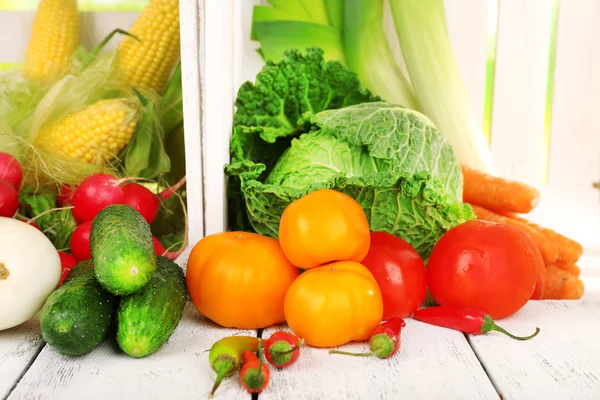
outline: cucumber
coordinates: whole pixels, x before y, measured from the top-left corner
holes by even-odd
[[[40,312],[40,325],[43,338],[56,351],[65,355],[83,355],[89,353],[103,341],[107,335],[118,307],[118,298],[103,288],[95,278],[93,267],[89,259],[76,265],[65,280],[62,286],[51,294],[46,301]]]
[[[107,290],[116,295],[126,295],[136,292],[145,286],[153,275],[156,269],[156,257],[150,227],[140,213],[129,206],[117,204],[105,207],[93,220],[90,236],[90,242],[92,258],[97,279]]]
[[[187,291],[185,278],[182,270],[176,263],[162,256],[157,256],[157,270],[147,286],[137,293],[121,298],[117,315],[117,341],[120,348],[127,354],[133,357],[140,358],[156,352],[169,338],[181,320],[187,299]]]

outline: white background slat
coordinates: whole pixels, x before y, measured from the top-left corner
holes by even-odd
[[[180,0],[180,15],[189,17],[180,17],[181,31],[181,37],[180,41],[181,53],[182,79],[184,118],[185,149],[187,188],[188,238],[190,247],[204,236],[204,189],[203,184],[204,176],[202,132],[202,122],[201,67],[204,56],[203,50],[205,46],[200,46],[203,29],[203,10],[197,0]]]
[[[470,341],[475,351],[504,399],[600,399],[600,343],[597,338],[600,327],[600,292],[596,292],[582,301],[559,301],[529,302],[519,313],[498,322],[503,327],[514,334],[525,335],[532,333],[537,325],[542,331],[534,339],[524,342],[513,340],[499,333],[491,333],[485,336],[470,336]]]
[[[498,173],[502,176],[538,186],[544,182],[547,150],[544,140],[544,125],[546,90],[552,16],[552,0],[499,0],[499,6],[493,105],[491,127],[491,146]]]
[[[37,317],[36,317],[25,323],[11,329],[0,332],[0,400],[5,398],[21,376],[26,370],[44,343],[40,333]]]
[[[202,18],[204,29],[201,45],[203,52],[201,60],[202,110],[202,130],[204,154],[204,186],[206,207],[205,218],[205,234],[208,235],[225,230],[226,212],[226,181],[223,171],[224,165],[229,162],[229,137],[231,136],[234,92],[233,82],[234,48],[233,34],[234,30],[233,25],[234,20],[232,10],[234,0],[215,1],[201,0],[204,8]],[[191,32],[181,32],[184,35]]]
[[[0,11],[0,25],[3,33],[0,37],[0,62],[14,62],[19,63],[24,62],[26,49],[31,33],[35,12],[31,11]],[[113,30],[117,28],[128,30],[139,14],[138,12],[80,12],[80,42],[89,50],[96,46]],[[116,47],[120,41],[120,36],[116,36],[106,47],[106,49],[111,49]]]
[[[208,362],[208,353],[213,343],[225,336],[236,334],[255,335],[255,331],[237,331],[225,329],[208,322],[196,312],[192,305],[188,304],[183,319],[169,341],[157,352],[152,355],[139,359],[132,358],[121,352],[114,339],[108,339],[91,353],[81,357],[62,356],[46,345],[34,363],[8,398],[12,400],[49,399],[70,399],[74,400],[89,399],[100,400],[115,399],[187,399],[194,400],[207,397],[212,387],[215,376]],[[249,399],[249,395],[243,391],[238,383],[228,379],[219,389],[219,398],[228,399]]]
[[[457,332],[430,326],[410,319],[406,319],[406,326],[401,333],[401,344],[399,352],[394,356],[385,360],[374,357],[355,357],[329,354],[327,350],[303,346],[297,362],[293,365],[282,370],[272,369],[271,382],[268,389],[259,396],[262,400],[287,399],[402,399],[498,399],[497,394],[463,335]],[[369,348],[367,342],[346,344],[339,349],[351,352],[368,352]],[[279,326],[263,330],[262,337],[266,340],[276,330],[290,328]]]

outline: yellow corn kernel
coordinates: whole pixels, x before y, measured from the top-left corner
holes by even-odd
[[[79,34],[80,24],[76,0],[41,0],[34,19],[33,26],[26,54],[24,69],[24,74],[27,78],[48,82],[56,79],[67,69],[72,55],[79,42]]]
[[[91,164],[100,165],[112,160],[125,148],[130,141],[134,133],[141,114],[139,104],[130,100],[118,99],[102,100],[79,111],[67,115],[55,123],[43,129],[36,139],[36,144],[40,149]]]
[[[164,91],[167,82],[174,70],[180,58],[179,48],[180,44],[179,0],[151,0],[128,32],[140,40],[128,36],[124,37],[119,47],[118,65],[121,81],[125,84],[140,90],[151,89],[160,94]]]

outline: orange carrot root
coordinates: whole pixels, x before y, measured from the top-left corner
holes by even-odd
[[[572,275],[578,278],[579,277],[581,272],[580,268],[576,265],[575,264],[571,265],[561,265],[557,264],[555,265]]]
[[[548,240],[537,230],[527,224],[512,218],[497,214],[485,208],[472,204],[470,204],[478,219],[501,223],[522,229],[529,234],[538,247],[546,265],[553,264],[558,260],[558,250],[552,242]]]
[[[519,182],[508,180],[500,177],[496,177],[471,168],[462,164],[462,171],[464,180],[463,189],[463,201],[468,203],[477,205],[500,214],[511,212],[522,213],[527,213],[536,207],[539,202],[540,196],[539,192],[534,188]]]
[[[546,268],[546,272],[545,289],[543,299],[562,300],[573,300],[580,299],[584,293],[584,284],[579,278],[560,268],[554,265],[548,265]]]
[[[583,248],[581,244],[558,233],[548,228],[543,227],[531,222],[526,219],[509,213],[509,217],[526,224],[537,230],[539,232],[558,250],[558,255],[556,264],[562,267],[568,267],[576,263],[583,253]]]

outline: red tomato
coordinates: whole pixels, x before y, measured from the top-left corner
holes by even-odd
[[[421,305],[425,298],[427,289],[426,272],[423,261],[413,247],[401,238],[385,232],[372,232],[369,251],[362,264],[368,268],[374,276],[381,290],[384,304],[383,321],[395,317],[403,318],[409,316]]]
[[[58,287],[62,286],[63,283],[68,274],[75,265],[77,265],[78,261],[71,255],[67,253],[63,252],[58,252],[61,261],[62,271],[61,277],[60,280]]]
[[[472,307],[488,312],[493,319],[502,319],[520,310],[532,296],[536,284],[538,272],[532,242],[527,240],[517,229],[507,225],[479,220],[470,220],[448,231],[438,242],[433,249],[427,268],[427,277],[429,289],[434,299],[441,305]]]

